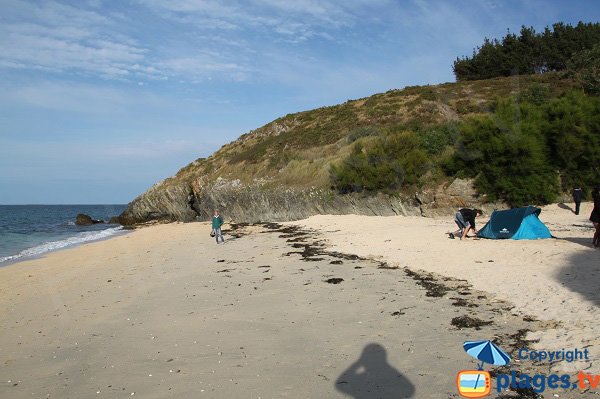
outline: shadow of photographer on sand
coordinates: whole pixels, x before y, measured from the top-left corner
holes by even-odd
[[[355,362],[339,376],[335,383],[335,386],[337,390],[356,399],[390,399],[409,398],[413,396],[415,392],[415,387],[406,377],[388,363],[386,351],[384,347],[378,344],[372,343],[365,347],[359,359]]]

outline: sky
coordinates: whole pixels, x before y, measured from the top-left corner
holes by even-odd
[[[78,204],[127,203],[157,182],[199,157],[206,157],[240,135],[287,114],[346,101],[397,88],[454,81],[451,64],[458,56],[469,55],[486,37],[500,37],[525,25],[539,30],[559,20],[570,23],[599,21],[600,1],[541,1],[309,0],[262,0],[230,1],[196,0],[55,0],[41,1],[0,0],[0,204]]]

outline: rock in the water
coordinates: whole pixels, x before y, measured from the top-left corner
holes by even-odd
[[[83,214],[78,214],[76,217],[75,224],[78,225],[89,225],[103,223],[105,221],[92,219],[89,215]]]

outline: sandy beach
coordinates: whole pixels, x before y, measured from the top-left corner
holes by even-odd
[[[454,228],[452,220],[404,217],[318,216],[295,223],[236,226],[225,235],[227,243],[217,246],[209,236],[207,223],[154,225],[120,236],[0,268],[0,397],[5,398],[192,398],[456,398],[455,378],[458,370],[475,368],[475,361],[462,351],[463,340],[494,339],[508,351],[530,340],[535,348],[558,349],[568,347],[590,348],[593,358],[600,333],[597,283],[600,251],[590,249],[589,203],[579,217],[558,206],[545,207],[541,217],[558,239],[530,241],[449,240],[444,233]],[[572,372],[583,369],[598,372],[597,364],[561,364],[553,366]],[[514,365],[518,368],[550,371],[550,365]],[[595,392],[570,392],[568,397],[589,397]],[[546,398],[559,391],[546,391]]]
[[[342,252],[347,251],[366,257],[383,260],[396,266],[436,273],[440,275],[466,280],[476,289],[490,293],[495,298],[511,302],[515,307],[512,311],[552,323],[557,323],[556,327],[529,334],[528,338],[538,340],[536,348],[586,348],[600,342],[600,294],[598,290],[600,271],[600,252],[590,246],[594,228],[588,219],[593,205],[586,203],[577,217],[565,204],[545,206],[539,218],[548,226],[555,239],[530,241],[470,239],[464,241],[443,239],[444,233],[455,229],[449,219],[426,219],[413,217],[316,216],[296,224],[308,228],[334,230],[327,233],[327,243],[334,249]],[[572,371],[589,368],[590,363],[555,363],[554,368]],[[487,220],[483,216],[478,227],[482,227]]]

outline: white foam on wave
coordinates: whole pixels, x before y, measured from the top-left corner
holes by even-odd
[[[24,250],[14,255],[4,257],[0,257],[0,263],[16,260],[22,258],[38,256],[44,253],[80,244],[87,242],[94,241],[110,237],[122,231],[122,227],[116,227],[98,231],[83,232],[71,237],[60,240],[47,242]]]

